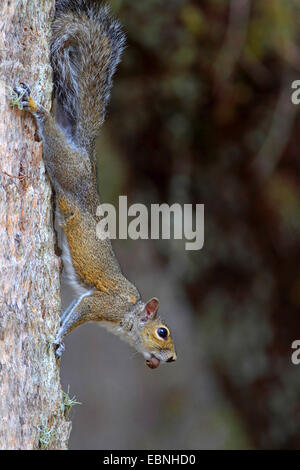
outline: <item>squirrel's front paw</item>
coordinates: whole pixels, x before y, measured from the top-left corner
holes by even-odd
[[[65,347],[64,343],[59,340],[55,340],[54,344],[56,348],[55,353],[57,359],[59,359],[62,355],[65,349]]]

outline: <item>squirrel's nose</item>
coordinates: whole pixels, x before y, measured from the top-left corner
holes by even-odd
[[[169,362],[167,363],[172,362],[176,361],[176,355],[171,357],[165,362]]]

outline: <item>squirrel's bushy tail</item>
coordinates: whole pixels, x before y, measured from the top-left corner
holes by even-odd
[[[124,46],[125,38],[118,23],[111,17],[107,6],[98,6],[95,1],[85,0],[57,0],[56,9],[52,30],[51,53],[51,60],[54,73],[54,82],[59,110],[63,112],[64,118],[71,126],[73,135],[79,145],[87,149],[92,145],[99,132],[105,116],[105,110],[109,97],[113,74],[120,60],[120,56]]]

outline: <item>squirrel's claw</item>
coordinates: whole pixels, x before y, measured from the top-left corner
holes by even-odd
[[[31,92],[31,91],[28,85],[22,82],[21,83],[13,88],[13,90],[17,96],[16,100],[18,101],[18,107],[21,109],[28,109],[29,107],[29,100]]]
[[[55,341],[54,344],[56,347],[55,354],[57,359],[59,359],[62,355],[63,351],[64,353],[65,347],[64,343]]]
[[[22,82],[20,82],[20,85],[22,88],[26,93],[28,97],[29,97],[31,93],[31,89],[30,88],[26,83]]]
[[[62,355],[65,349],[65,346],[62,340],[63,340],[64,335],[62,327],[60,327],[58,331],[57,335],[55,339],[54,344],[56,348],[55,353],[57,359],[59,359]]]

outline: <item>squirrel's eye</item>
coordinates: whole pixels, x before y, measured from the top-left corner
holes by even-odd
[[[157,335],[162,338],[165,339],[167,338],[168,334],[168,330],[165,328],[161,327],[157,329]]]

